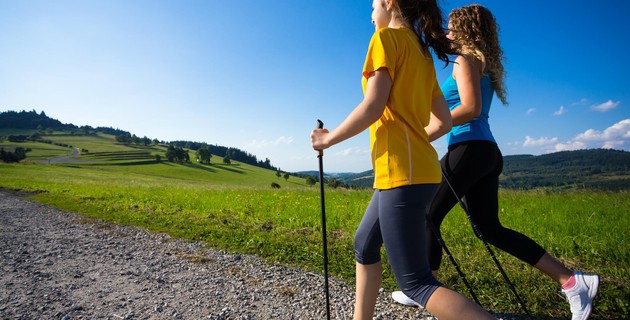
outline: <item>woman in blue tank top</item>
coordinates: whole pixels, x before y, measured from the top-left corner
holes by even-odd
[[[449,16],[449,37],[457,47],[460,54],[455,61],[452,74],[443,84],[441,88],[451,111],[453,127],[448,136],[448,152],[441,160],[442,170],[458,196],[462,196],[469,212],[479,231],[487,241],[502,250],[533,266],[560,284],[570,304],[573,319],[587,319],[591,312],[592,301],[598,291],[599,279],[597,275],[571,271],[549,254],[538,244],[530,238],[518,232],[502,226],[498,214],[498,198],[499,176],[503,168],[503,158],[492,134],[488,120],[492,99],[495,93],[503,104],[507,104],[504,80],[505,74],[502,63],[503,53],[498,42],[498,27],[492,13],[481,5],[470,5],[452,11]],[[429,209],[429,217],[438,230],[445,216],[459,202],[446,181],[442,181]],[[427,228],[428,253],[430,266],[436,276],[441,263],[442,249],[431,229]],[[393,292],[393,299],[404,304],[410,303],[401,291]]]

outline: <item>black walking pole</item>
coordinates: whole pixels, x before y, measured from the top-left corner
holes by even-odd
[[[456,261],[447,247],[438,229],[427,214],[426,220],[435,236],[438,242],[445,251],[449,259],[455,268],[460,277],[466,286],[470,294],[476,303],[480,306],[482,306],[477,296],[473,290],[471,285],[468,282],[464,274],[459,265]]]
[[[330,307],[329,296],[328,273],[328,262],[327,249],[326,226],[325,208],[324,187],[324,182],[323,159],[323,151],[318,149],[319,169],[320,199],[321,213],[322,235],[323,259],[325,282],[325,290],[327,319],[330,320]],[[317,129],[323,129],[324,125],[322,121],[318,119]]]
[[[510,289],[516,297],[520,305],[526,314],[531,318],[533,317],[527,308],[525,304],[521,298],[518,294],[514,286],[505,272],[495,255],[493,251],[485,239],[483,235],[479,230],[474,220],[462,199],[459,196],[451,184],[447,174],[444,170],[443,173],[443,177],[461,206],[469,220],[472,226],[473,230],[475,234],[483,243],[486,248],[490,254],[494,262],[508,285]]]

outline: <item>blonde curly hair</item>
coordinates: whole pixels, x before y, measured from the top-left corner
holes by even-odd
[[[497,96],[505,106],[507,103],[507,92],[504,81],[506,74],[503,65],[503,51],[500,46],[498,36],[499,30],[499,26],[496,22],[494,15],[486,8],[480,5],[474,4],[452,10],[449,16],[449,29],[453,37],[454,42],[458,50],[462,54],[471,55],[480,60],[482,64],[482,73],[489,74],[492,83]]]

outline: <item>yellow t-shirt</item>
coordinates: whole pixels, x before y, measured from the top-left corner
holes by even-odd
[[[389,189],[407,185],[437,183],[441,182],[441,171],[436,151],[428,141],[428,136],[424,128],[429,123],[432,100],[442,94],[438,84],[431,54],[421,48],[418,38],[412,30],[405,28],[382,28],[375,32],[370,42],[363,71],[362,86],[365,94],[369,74],[381,68],[386,68],[392,80],[392,86],[387,104],[382,115],[370,128],[370,136],[373,170],[374,168],[374,189]]]

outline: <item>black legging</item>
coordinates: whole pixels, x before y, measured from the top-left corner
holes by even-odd
[[[497,145],[490,141],[479,140],[481,141],[468,141],[449,146],[449,151],[441,160],[442,168],[458,195],[463,197],[464,202],[477,227],[487,242],[531,265],[535,265],[545,253],[544,249],[530,238],[520,233],[502,226],[498,216],[498,198],[499,176],[503,168],[503,157]],[[429,217],[438,229],[446,215],[458,202],[446,181],[442,181],[430,206]],[[432,270],[438,270],[442,260],[442,249],[432,231],[427,224],[427,237],[429,261]]]

